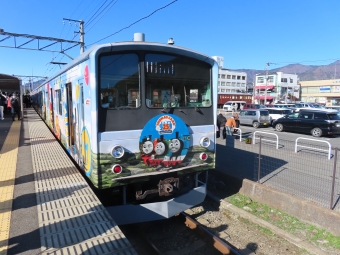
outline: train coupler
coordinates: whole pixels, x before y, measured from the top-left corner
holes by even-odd
[[[158,196],[169,196],[173,194],[174,190],[175,189],[179,189],[179,178],[170,177],[163,180],[160,180],[158,185],[158,189],[146,190],[143,194],[143,191],[142,190],[136,191],[136,199],[139,200],[144,199],[147,195],[157,193],[160,195]]]

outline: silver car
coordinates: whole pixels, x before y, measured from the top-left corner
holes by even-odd
[[[257,128],[261,126],[267,126],[271,125],[271,119],[268,110],[262,109],[248,109],[244,110],[241,110],[239,114],[239,120],[241,125],[251,125],[255,128]]]

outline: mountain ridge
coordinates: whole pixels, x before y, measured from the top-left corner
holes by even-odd
[[[299,81],[323,80],[334,79],[340,79],[340,59],[334,62],[327,65],[309,65],[295,64],[291,64],[278,68],[268,70],[268,73],[275,72],[281,72],[289,74],[297,74]],[[255,78],[256,74],[265,73],[265,70],[247,69],[234,69],[234,71],[247,72],[247,83],[254,83]]]

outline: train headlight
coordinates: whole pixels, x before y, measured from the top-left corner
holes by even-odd
[[[125,153],[125,151],[123,147],[119,145],[117,145],[113,147],[111,151],[111,155],[116,158],[118,159],[123,157]]]
[[[210,143],[210,139],[207,137],[202,137],[200,140],[200,146],[205,147],[205,148],[209,147]]]
[[[121,173],[123,169],[122,166],[121,166],[117,164],[112,167],[112,172],[115,174],[120,174]]]

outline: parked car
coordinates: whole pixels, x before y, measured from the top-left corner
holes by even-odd
[[[315,137],[319,137],[323,135],[329,135],[340,134],[340,115],[338,115],[336,110],[305,109],[301,109],[299,112],[295,112],[278,119],[272,123],[277,132],[285,131],[289,131],[305,133],[311,133]]]
[[[254,109],[267,108],[263,105],[257,104],[252,104],[248,103],[244,105],[243,108],[244,109]]]
[[[266,126],[270,125],[270,121],[271,122],[268,110],[264,109],[247,109],[245,110],[241,110],[239,114],[239,117],[240,125],[251,125],[256,128],[257,128],[260,126]]]
[[[270,124],[272,125],[273,121],[274,121],[282,117],[283,117],[288,114],[292,113],[293,111],[292,109],[284,108],[267,108],[266,111],[267,109],[271,118],[271,120]]]

